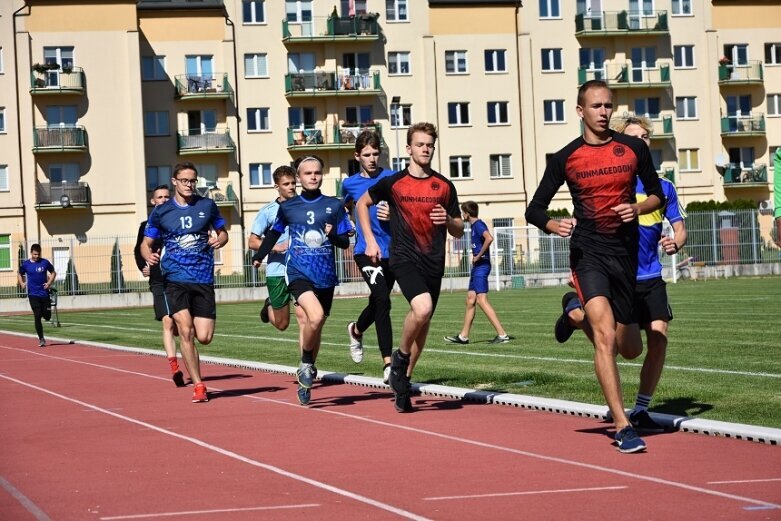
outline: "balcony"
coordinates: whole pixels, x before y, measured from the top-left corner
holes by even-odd
[[[80,126],[65,126],[61,127],[38,127],[34,129],[32,153],[79,153],[87,151],[87,134],[85,128]]]
[[[91,205],[91,192],[88,184],[83,182],[53,182],[51,183],[36,183],[36,209],[43,210],[54,210],[72,208],[89,208]]]
[[[288,151],[322,150],[354,150],[357,137],[363,130],[375,130],[382,138],[381,125],[376,123],[360,125],[351,125],[347,124],[337,125],[328,125],[323,122],[322,126],[316,126],[312,128],[288,127]]]
[[[233,188],[232,183],[228,182],[224,191],[217,184],[210,186],[200,186],[196,188],[197,193],[203,197],[212,199],[218,207],[226,207],[233,208],[238,211],[239,207],[239,200]]]
[[[233,97],[233,90],[228,81],[228,73],[212,73],[214,74],[201,76],[195,75],[179,75],[175,76],[175,81],[176,97],[182,100],[225,99],[229,99]]]
[[[349,68],[338,72],[310,72],[290,74],[285,75],[285,90],[287,98],[296,97],[343,96],[369,96],[381,94],[380,76],[379,71],[362,72],[355,74],[350,74]]]
[[[591,15],[577,14],[575,18],[576,30],[575,37],[630,36],[664,35],[669,34],[667,11],[648,11],[644,12],[626,11],[612,12],[602,11]]]
[[[765,136],[766,130],[764,114],[760,113],[756,113],[746,116],[729,116],[721,118],[721,137],[754,137]]]
[[[328,17],[313,17],[312,21],[297,22],[284,19],[282,23],[283,42],[288,44],[318,42],[355,42],[364,41],[369,42],[376,41],[379,37],[379,25],[377,21],[379,15],[371,13],[357,15],[353,17],[341,17],[333,15]]]
[[[33,95],[79,95],[84,94],[86,84],[83,69],[79,67],[61,67],[57,64],[47,65],[36,64],[32,67],[30,76],[31,84],[30,93]]]
[[[731,187],[740,187],[763,186],[767,184],[767,165],[755,163],[749,166],[742,166],[736,163],[731,163],[727,165],[723,174],[724,185]]]
[[[718,69],[718,84],[721,86],[736,85],[760,85],[764,83],[764,76],[763,65],[761,61],[750,61],[746,64],[736,65],[720,63]]]
[[[675,184],[675,169],[673,168],[668,167],[663,169],[662,176],[663,177],[668,180],[672,183]]]
[[[661,117],[661,120],[651,120],[652,129],[651,140],[660,139],[674,139],[673,128],[673,121],[671,115]]]
[[[591,69],[584,67],[578,68],[578,81],[580,86],[590,80],[605,80],[612,89],[668,88],[671,86],[669,64],[661,65],[657,68],[632,68],[630,63],[608,63],[601,69]]]
[[[235,152],[235,144],[230,137],[228,129],[211,131],[211,132],[202,133],[200,129],[192,129],[188,131],[180,131],[177,137],[178,155],[185,155],[208,154],[229,154]]]

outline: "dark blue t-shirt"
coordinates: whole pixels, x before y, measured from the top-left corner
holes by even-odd
[[[485,239],[483,235],[488,229],[486,224],[481,220],[479,219],[471,224],[471,243],[473,256],[478,254],[484,245]],[[489,251],[486,251],[476,264],[490,264],[490,255]]]
[[[19,269],[19,274],[25,275],[28,295],[31,296],[47,298],[49,294],[48,290],[43,287],[48,278],[48,273],[54,273],[55,271],[53,266],[47,259],[39,258],[38,262],[33,262],[28,259],[23,262]]]

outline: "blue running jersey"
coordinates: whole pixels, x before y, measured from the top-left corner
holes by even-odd
[[[161,270],[166,281],[189,283],[212,284],[214,280],[214,250],[208,244],[210,228],[218,229],[224,228],[225,222],[213,200],[194,195],[188,205],[180,206],[173,198],[154,208],[148,219],[144,235],[153,239],[163,238],[163,252],[161,258]]]
[[[277,219],[272,229],[280,233],[284,233],[286,226],[289,231],[290,241],[286,256],[286,277],[288,285],[295,280],[306,279],[316,288],[323,289],[335,287],[339,283],[336,272],[334,247],[323,230],[328,222],[336,229],[332,233],[339,235],[352,231],[352,225],[347,217],[341,202],[338,198],[322,195],[313,200],[306,200],[299,195],[280,204]]]
[[[639,228],[640,236],[638,258],[637,280],[647,280],[661,277],[662,271],[662,265],[659,259],[659,242],[661,238],[663,227],[663,219],[667,219],[671,224],[683,220],[686,214],[680,205],[674,185],[668,179],[660,178],[660,183],[666,199],[665,206],[649,214],[639,216]],[[642,182],[638,177],[636,191],[637,202],[647,199]]]
[[[274,200],[259,211],[252,225],[251,232],[259,237],[263,237],[273,225],[276,220],[280,203],[276,200]],[[272,251],[267,257],[266,276],[281,277],[285,276],[285,253]],[[276,244],[279,244],[288,241],[289,237],[287,227],[280,237]]]
[[[49,290],[42,288],[48,279],[48,274],[55,271],[54,267],[47,259],[40,257],[38,262],[33,262],[27,258],[18,269],[19,274],[26,275],[26,284],[28,296],[40,297],[45,298],[49,296]]]
[[[342,187],[343,201],[345,205],[352,201],[356,201],[382,178],[394,175],[393,171],[385,169],[380,172],[375,178],[370,178],[364,177],[360,174],[355,174],[345,179],[342,183]],[[369,208],[371,220],[371,228],[381,252],[383,259],[389,259],[389,247],[391,238],[390,231],[390,224],[386,221],[380,221],[377,217],[377,206],[372,206]],[[360,226],[356,226],[356,239],[353,252],[356,254],[364,254],[366,247],[365,239]]]
[[[485,240],[483,235],[488,229],[486,224],[481,219],[477,219],[474,223],[471,224],[471,238],[472,252],[473,256],[477,255],[483,247]],[[478,260],[479,261],[473,265],[475,266],[487,264],[490,265],[490,252],[486,251],[482,258]]]

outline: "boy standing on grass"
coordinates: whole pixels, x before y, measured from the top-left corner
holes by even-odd
[[[262,261],[271,251],[287,227],[289,229],[290,241],[286,256],[286,277],[289,291],[303,312],[298,314],[300,333],[301,361],[297,374],[299,403],[306,405],[311,401],[311,389],[317,371],[315,365],[321,342],[322,329],[330,312],[333,299],[334,287],[339,283],[336,272],[334,246],[344,249],[349,246],[349,236],[354,230],[339,199],[323,195],[320,190],[323,180],[323,162],[317,155],[297,158],[294,165],[302,190],[301,194],[280,204],[276,220],[271,229],[266,233],[258,251],[253,257],[253,263]]]
[[[41,245],[36,243],[31,246],[29,259],[24,261],[19,268],[17,275],[18,284],[22,288],[27,288],[28,298],[34,317],[35,330],[39,340],[39,347],[44,347],[46,343],[43,332],[42,319],[49,321],[51,317],[51,303],[49,289],[56,278],[55,269],[47,259],[41,257]]]
[[[471,260],[472,266],[467,296],[463,328],[458,335],[443,337],[446,341],[458,344],[469,344],[469,335],[475,315],[476,305],[480,307],[495,330],[497,334],[489,343],[494,344],[508,343],[511,338],[505,331],[487,297],[489,284],[488,279],[491,269],[489,251],[493,238],[484,221],[478,218],[478,204],[472,200],[461,204],[463,218],[470,223],[471,233],[472,258]]]
[[[410,157],[411,163],[408,168],[380,181],[368,190],[356,203],[356,212],[366,243],[365,255],[378,267],[382,259],[382,251],[373,232],[369,208],[381,201],[387,201],[390,208],[391,247],[389,265],[405,297],[411,305],[405,320],[398,349],[392,354],[389,384],[395,395],[394,406],[398,412],[412,412],[410,396],[412,373],[425,344],[432,316],[437,304],[444,272],[446,238],[448,233],[457,238],[463,235],[464,225],[460,215],[456,189],[450,181],[432,169],[431,164],[437,133],[432,123],[417,123],[408,129],[406,150]]]

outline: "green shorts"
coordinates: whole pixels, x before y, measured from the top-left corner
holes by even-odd
[[[288,305],[290,300],[290,295],[285,277],[267,277],[266,281],[270,302],[273,309],[281,309]]]

